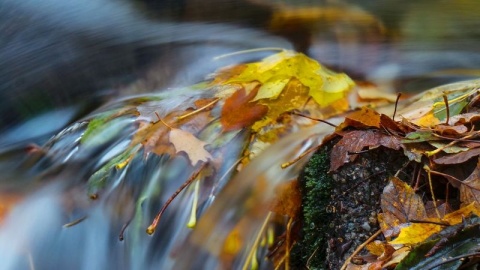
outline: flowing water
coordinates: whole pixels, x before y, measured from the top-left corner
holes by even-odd
[[[215,56],[242,50],[264,47],[297,48],[335,69],[345,71],[358,80],[368,80],[389,91],[419,91],[441,83],[477,77],[480,58],[476,39],[480,36],[475,1],[465,1],[457,5],[427,1],[416,4],[405,4],[393,0],[381,5],[368,1],[362,6],[340,2],[333,5],[309,3],[297,7],[301,16],[270,24],[247,10],[282,14],[281,7],[293,3],[268,1],[258,6],[255,1],[237,1],[248,4],[246,8],[234,1],[211,1],[210,13],[202,14],[203,2],[185,1],[181,19],[175,11],[175,5],[153,8],[150,15],[137,6],[137,2],[100,0],[76,1],[21,1],[5,0],[0,5],[0,32],[2,36],[0,55],[0,111],[2,115],[0,141],[0,269],[190,269],[241,268],[249,264],[251,247],[255,244],[269,210],[264,205],[271,200],[276,186],[297,176],[306,158],[284,170],[278,166],[321,141],[332,129],[322,124],[293,132],[262,152],[245,168],[233,177],[229,169],[237,160],[246,136],[238,136],[230,143],[229,156],[221,167],[224,178],[212,182],[204,181],[199,187],[198,221],[194,229],[188,228],[195,191],[195,184],[183,191],[171,204],[153,236],[144,232],[160,208],[194,170],[186,159],[152,155],[145,157],[140,150],[124,169],[108,172],[110,181],[97,200],[91,200],[92,186],[87,184],[90,176],[123,151],[131,151],[129,144],[135,131],[135,117],[127,114],[114,120],[87,146],[80,145],[81,136],[87,128],[88,121],[105,112],[136,105],[147,100],[162,100],[161,109],[167,111],[194,97],[186,86],[196,83],[218,68],[234,63],[259,59],[268,53],[250,53],[214,60]],[[221,257],[227,235],[238,224],[248,224],[239,231],[240,249],[228,266]],[[333,16],[314,15],[319,10]],[[8,215],[2,216],[2,207],[8,208]],[[421,14],[429,9],[429,19]],[[272,267],[267,261],[261,267]],[[148,8],[152,1],[143,1]]]

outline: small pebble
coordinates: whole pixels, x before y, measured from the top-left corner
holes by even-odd
[[[371,226],[367,223],[369,222],[364,222],[361,226],[364,230],[369,231],[371,230]]]

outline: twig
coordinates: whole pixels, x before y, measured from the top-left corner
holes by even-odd
[[[393,121],[395,121],[395,118],[397,110],[399,100],[402,94],[400,93],[398,93],[397,96],[395,103],[394,110],[392,118]]]
[[[184,182],[167,201],[163,206],[161,210],[159,211],[151,224],[147,229],[146,232],[150,235],[154,233],[157,226],[159,222],[161,217],[167,208],[170,204],[179,194],[182,191],[188,186],[197,178],[201,171],[205,168],[207,163],[203,163],[196,172],[193,173],[188,180]]]
[[[430,168],[426,165],[422,168],[426,171],[428,179],[429,185],[430,190],[433,202],[434,208],[435,206],[435,211],[437,215],[437,216],[440,220],[442,218],[438,209],[438,208],[435,196],[433,189],[432,179],[431,177]]]
[[[122,241],[124,240],[124,235],[125,231],[128,227],[133,218],[132,216],[122,227],[119,234],[119,240]]]
[[[85,217],[82,217],[76,220],[69,223],[64,224],[63,226],[64,228],[68,228],[76,225],[80,223],[86,219],[87,217],[88,216],[83,216]]]
[[[446,108],[446,125],[450,124],[449,123],[450,116],[450,112],[449,108],[448,99],[445,93],[443,96],[443,98]]]
[[[335,125],[327,121],[322,119],[316,118],[310,116],[295,112],[290,112],[290,114],[291,114],[299,116],[310,119],[311,120],[312,120],[324,123],[331,126],[336,128],[338,126],[336,125]]]
[[[284,169],[290,166],[298,161],[310,153],[319,149],[322,145],[321,143],[320,145],[318,145],[309,149],[308,149],[302,153],[297,157],[292,160],[289,161],[282,164],[281,163],[281,168]]]
[[[443,173],[436,171],[430,169],[430,173],[442,176],[446,178],[454,181],[460,183],[458,184],[464,185],[471,189],[475,190],[480,191],[480,188],[477,188],[468,184],[453,176]]]
[[[285,270],[289,270],[290,268],[290,252],[291,248],[290,243],[290,237],[292,224],[294,220],[292,217],[289,217],[286,230],[287,234],[286,235],[286,239],[285,246],[286,244],[285,263]]]
[[[186,114],[180,116],[175,119],[177,120],[181,120],[195,114],[200,112],[213,105],[219,101],[220,99],[221,98],[217,98],[210,102],[204,106]]]

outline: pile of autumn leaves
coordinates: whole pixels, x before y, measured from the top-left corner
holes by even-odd
[[[243,136],[244,147],[238,155],[235,170],[239,170],[250,162],[258,153],[288,133],[294,132],[300,128],[317,124],[312,118],[324,119],[343,113],[349,109],[348,95],[354,83],[344,74],[333,73],[305,55],[289,51],[282,51],[258,62],[238,65],[226,68],[217,72],[210,81],[193,87],[190,92],[160,99],[145,99],[131,106],[107,112],[91,120],[81,142],[88,143],[110,120],[128,115],[133,116],[137,126],[127,149],[113,158],[91,177],[88,184],[92,189],[91,198],[97,197],[97,193],[107,186],[110,171],[124,169],[134,157],[141,153],[146,157],[153,155],[188,158],[192,177],[183,181],[182,189],[209,176],[215,184],[225,176],[217,174],[230,150],[229,143]],[[419,168],[412,179],[392,178],[381,196],[382,213],[377,216],[385,241],[372,241],[365,246],[371,254],[363,265],[346,264],[349,268],[376,269],[395,266],[415,251],[414,247],[479,212],[480,186],[480,166],[473,166],[467,174],[469,164],[480,155],[480,144],[477,138],[480,120],[477,83],[450,88],[437,88],[411,100],[409,105],[392,118],[367,107],[363,107],[348,114],[343,122],[329,138],[342,137],[332,149],[330,172],[338,171],[346,162],[353,162],[364,151],[378,147],[385,147],[401,151]],[[284,187],[272,211],[292,218],[296,217],[300,208],[298,196],[292,196],[287,194],[299,194],[297,184],[291,184]],[[148,229],[148,233],[153,233],[167,204]],[[459,172],[454,169],[460,165],[466,169]],[[189,222],[189,226],[194,227],[196,222]]]
[[[87,128],[80,142],[86,144],[98,138],[107,125],[117,119],[127,116],[134,119],[136,129],[131,138],[129,146],[95,172],[88,181],[89,196],[96,199],[111,182],[111,170],[125,170],[136,156],[143,155],[145,159],[152,155],[165,156],[171,159],[185,158],[190,162],[191,177],[183,180],[184,184],[181,189],[188,187],[191,183],[209,178],[216,186],[226,176],[216,172],[223,171],[239,171],[264,149],[282,137],[302,127],[314,125],[315,121],[291,114],[300,111],[312,117],[325,118],[342,112],[348,109],[347,95],[355,83],[346,75],[330,71],[315,61],[302,54],[290,51],[281,51],[257,62],[235,65],[217,71],[210,80],[191,87],[186,90],[137,100],[126,106],[107,111],[90,120]],[[154,232],[167,203],[159,213],[148,229],[148,233]],[[225,156],[236,156],[237,160],[233,169],[227,169]],[[241,153],[234,154],[232,144],[242,144]],[[172,197],[173,200],[182,190],[178,190]],[[195,221],[191,221],[188,226],[195,227]]]
[[[465,262],[475,265],[479,256],[480,228],[476,216],[480,216],[480,150],[479,132],[480,116],[479,90],[475,84],[471,85],[467,84],[434,89],[413,100],[410,105],[400,111],[396,117],[399,121],[366,107],[362,108],[347,115],[344,122],[331,137],[342,137],[331,151],[331,172],[338,171],[346,162],[353,162],[364,151],[379,147],[383,147],[401,151],[408,157],[409,163],[405,167],[416,168],[414,172],[398,172],[396,176],[391,178],[381,197],[381,213],[377,215],[382,235],[364,244],[370,255],[355,256],[343,266],[347,269],[380,269],[398,267],[395,269],[427,269],[440,266],[455,270]],[[404,175],[410,175],[410,179],[400,179]]]

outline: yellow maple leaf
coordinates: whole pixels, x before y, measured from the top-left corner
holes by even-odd
[[[301,53],[297,53],[292,51],[285,50],[281,52],[265,58],[261,61],[248,64],[237,74],[233,74],[230,79],[224,80],[222,84],[248,83],[254,81],[259,81],[262,85],[259,90],[253,101],[263,99],[274,99],[278,97],[291,78],[297,78],[303,85],[309,88],[309,95],[322,107],[327,106],[336,100],[344,98],[354,84],[352,80],[345,74],[341,73],[335,73],[324,67],[314,60]],[[221,73],[216,77],[222,77]]]

